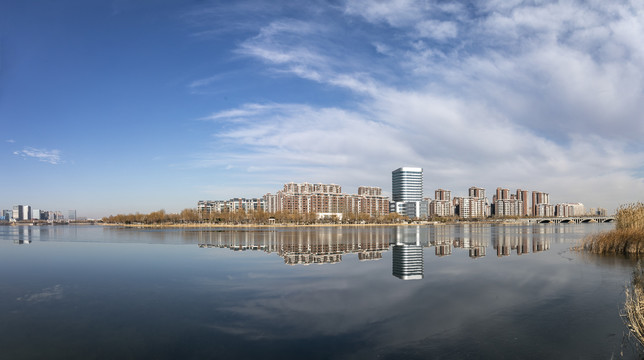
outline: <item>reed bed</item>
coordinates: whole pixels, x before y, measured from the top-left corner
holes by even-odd
[[[621,315],[624,319],[624,321],[629,330],[632,337],[636,339],[641,348],[644,348],[644,293],[643,272],[639,263],[633,274],[633,279],[631,285],[625,289],[626,297],[625,304]]]
[[[617,221],[616,230],[627,229],[644,229],[644,203],[639,202],[633,204],[623,205],[618,208],[616,215],[616,223]]]
[[[632,204],[623,205],[617,210],[616,219],[617,224],[614,230],[596,234],[586,237],[581,244],[581,248],[590,252],[600,254],[644,254],[644,203],[640,202]]]

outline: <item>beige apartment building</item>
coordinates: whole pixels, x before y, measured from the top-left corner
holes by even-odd
[[[389,199],[383,195],[380,187],[360,186],[357,195],[342,193],[341,185],[331,184],[287,183],[282,190],[274,194],[265,194],[263,200],[266,212],[276,212],[281,211],[295,213],[308,213],[341,214],[349,213],[356,214],[367,214],[371,216],[387,215],[389,211]]]

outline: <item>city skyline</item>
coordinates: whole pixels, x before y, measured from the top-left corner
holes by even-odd
[[[0,5],[1,52],[0,101],[0,206],[3,210],[22,203],[42,209],[77,209],[79,215],[94,219],[113,214],[194,208],[195,199],[226,199],[242,194],[257,198],[289,181],[339,183],[352,194],[360,185],[378,186],[390,197],[390,171],[408,163],[424,168],[424,188],[432,190],[448,186],[455,198],[473,184],[492,192],[497,188],[547,190],[554,202],[577,202],[614,211],[620,204],[641,201],[644,189],[644,51],[644,4],[627,0],[617,2],[585,1],[524,3],[488,1],[459,3],[425,0],[376,1],[366,0],[315,1],[304,3],[255,1],[178,3],[153,1],[65,2],[7,0]]]
[[[608,211],[604,208],[585,207],[583,203],[562,202],[550,204],[550,194],[536,190],[532,191],[517,189],[515,194],[510,194],[510,189],[498,187],[490,200],[486,195],[486,189],[472,186],[468,189],[468,196],[451,196],[451,191],[440,188],[434,191],[434,198],[423,195],[422,186],[423,169],[416,167],[402,167],[392,171],[392,198],[384,196],[381,188],[372,186],[360,186],[357,194],[350,194],[342,191],[342,186],[338,184],[308,183],[285,183],[282,189],[273,194],[269,192],[261,197],[251,198],[241,195],[226,200],[222,199],[198,200],[197,211],[207,217],[220,213],[234,213],[238,211],[253,212],[259,210],[270,213],[315,214],[318,220],[323,219],[336,218],[341,221],[344,215],[364,215],[372,219],[394,213],[413,219],[423,219],[441,217],[475,218],[548,217],[606,216]]]
[[[470,213],[471,204],[466,207],[466,215],[456,214],[460,218],[499,216],[498,210],[491,210],[490,206],[498,206],[497,200],[522,200],[513,207],[519,206],[525,211],[531,203],[530,212],[524,212],[518,208],[510,213],[501,212],[501,216],[534,216],[538,204],[548,205],[550,210],[540,216],[555,216],[555,208],[559,217],[563,211],[567,216],[584,215],[590,210],[607,211],[600,207],[596,208],[592,207],[586,208],[582,202],[559,202],[550,205],[550,194],[535,190],[530,191],[518,189],[516,194],[510,195],[510,190],[498,186],[495,193],[490,200],[486,195],[486,189],[471,185],[467,191],[468,196],[459,196],[457,191],[453,197],[452,191],[441,188],[434,190],[434,199],[423,192],[421,184],[419,190],[417,185],[423,181],[423,169],[418,167],[402,167],[392,171],[391,198],[382,188],[368,185],[362,185],[358,187],[357,195],[342,191],[342,186],[334,183],[329,184],[304,182],[300,183],[291,182],[284,184],[284,188],[274,195],[269,192],[260,197],[250,197],[244,194],[236,194],[228,200],[219,199],[199,200],[196,209],[200,211],[213,212],[220,212],[233,203],[234,208],[226,211],[233,211],[238,208],[246,211],[261,208],[268,212],[283,211],[308,212],[333,214],[344,208],[348,213],[357,213],[365,211],[362,207],[367,205],[370,210],[366,210],[371,216],[383,215],[382,209],[388,208],[388,212],[395,212],[412,217],[453,216],[456,210],[454,200],[473,199],[480,209]],[[322,195],[322,198],[312,201],[313,208],[307,210],[298,208],[297,204],[288,202],[283,204],[282,192],[293,195],[314,194]],[[32,205],[12,205],[15,220],[30,220]],[[412,201],[396,202],[394,194],[398,193],[398,200],[402,200],[403,196],[401,191],[406,188],[412,189]],[[422,207],[410,211],[405,204],[422,202],[429,201]],[[24,206],[28,208],[26,217],[16,215],[17,209]],[[76,219],[76,210],[68,210],[68,219]],[[349,202],[342,205],[338,203],[339,198]],[[315,204],[320,201],[329,203],[327,205]],[[532,193],[532,202],[529,201],[528,193]],[[351,206],[351,202],[361,198],[363,198]],[[327,198],[323,195],[330,195],[336,199]],[[5,215],[2,220],[10,220]],[[442,208],[448,203],[447,209]],[[2,213],[11,211],[9,208]],[[573,210],[578,207],[582,210]]]

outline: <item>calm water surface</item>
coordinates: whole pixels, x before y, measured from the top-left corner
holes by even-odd
[[[591,359],[638,358],[619,313],[624,301],[624,287],[630,282],[634,264],[627,259],[589,256],[568,249],[587,234],[613,228],[611,224],[545,224],[541,225],[466,225],[391,227],[347,227],[175,230],[143,230],[93,226],[0,226],[0,359],[113,359],[296,358],[515,359]]]

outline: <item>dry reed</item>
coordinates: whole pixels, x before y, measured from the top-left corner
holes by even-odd
[[[616,217],[617,224],[614,230],[591,235],[584,239],[581,248],[589,251],[593,253],[604,254],[644,254],[644,203],[639,202],[632,204],[624,205],[620,206],[617,212]]]
[[[617,224],[616,229],[644,229],[644,203],[639,202],[633,204],[623,205],[619,207],[617,212],[616,217]]]
[[[639,263],[634,272],[631,286],[626,288],[626,299],[622,315],[625,319],[625,323],[629,330],[631,335],[636,339],[640,346],[644,347],[644,293],[643,274]]]

